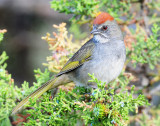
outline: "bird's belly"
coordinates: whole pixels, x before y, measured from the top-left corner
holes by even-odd
[[[102,81],[108,83],[117,77],[120,73],[123,67],[124,61],[121,59],[116,59],[117,57],[116,58],[112,57],[112,58],[109,59],[111,60],[102,60],[98,62],[97,63],[94,68],[94,69],[91,70],[92,74],[93,72],[94,74],[97,79]]]
[[[96,87],[97,85],[98,84],[88,82],[88,80],[92,80],[91,79],[88,74],[88,73],[93,74],[97,79],[102,81],[108,83],[117,77],[120,73],[123,67],[124,61],[123,57],[118,59],[118,58],[114,56],[109,56],[104,59],[99,59],[101,58],[91,60],[82,65],[81,67],[76,70],[76,76],[74,82],[75,80],[76,85],[81,86],[86,86]]]

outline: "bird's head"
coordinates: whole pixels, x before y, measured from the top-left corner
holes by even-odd
[[[100,42],[103,43],[107,42],[113,39],[122,40],[123,40],[123,36],[121,31],[117,23],[112,16],[105,12],[102,12],[94,19],[93,24],[93,31],[92,29],[91,34],[95,35],[94,36],[94,40],[95,39]]]

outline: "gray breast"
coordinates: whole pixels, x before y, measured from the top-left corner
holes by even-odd
[[[103,43],[96,43],[96,45],[93,53],[92,58],[90,61],[86,62],[80,67],[73,72],[73,79],[77,85],[83,86],[90,85],[95,88],[96,84],[92,83],[88,83],[88,80],[92,79],[88,76],[88,73],[93,74],[94,72],[95,77],[100,80],[104,82],[108,83],[117,77],[120,73],[123,67],[125,60],[125,49],[124,42],[119,40],[116,40],[118,41]]]

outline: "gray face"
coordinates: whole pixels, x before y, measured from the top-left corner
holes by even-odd
[[[103,37],[108,38],[109,36],[109,26],[106,24],[101,25],[97,26],[97,30],[99,34]]]
[[[98,25],[93,25],[93,29],[91,33],[97,38],[100,39],[105,39],[109,41],[110,40],[114,38],[117,38],[121,40],[123,39],[121,31],[119,27],[116,22],[117,21],[106,21],[105,23]]]
[[[98,25],[93,25],[93,29],[91,33],[94,35],[100,35],[101,37],[108,38],[110,34],[109,35],[110,28],[108,22],[105,22],[105,23]]]

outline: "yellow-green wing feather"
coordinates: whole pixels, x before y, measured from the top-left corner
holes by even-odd
[[[85,62],[91,59],[92,53],[95,45],[92,40],[92,39],[89,41],[80,48],[80,50],[78,50],[66,64],[61,71],[57,76],[62,75],[62,74],[70,71],[80,66],[81,65]],[[56,88],[56,84],[55,86],[54,84],[57,79],[56,77],[55,79],[53,79],[44,84],[28,96],[21,101],[12,111],[11,115],[15,114],[16,112],[17,114],[17,111],[21,110],[24,106],[25,105],[29,103],[29,98],[37,98],[41,96],[41,95],[52,87],[53,89],[54,85]]]
[[[92,40],[91,38],[91,40],[84,44],[72,57],[64,66],[61,71],[57,74],[57,76],[62,75],[64,73],[71,71],[80,66],[85,62],[91,59],[91,58],[93,51],[93,50],[95,46],[94,42]]]

